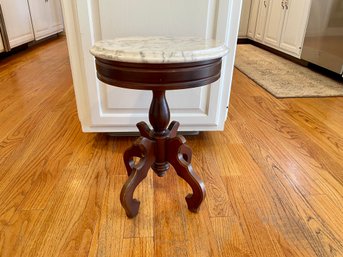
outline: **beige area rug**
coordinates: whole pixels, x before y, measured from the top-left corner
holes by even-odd
[[[343,84],[313,71],[306,67],[301,66],[283,58],[264,50],[249,44],[243,44],[237,46],[235,65],[238,69],[276,97],[282,98],[291,97],[318,97],[343,96]]]

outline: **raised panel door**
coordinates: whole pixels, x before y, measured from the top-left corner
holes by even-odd
[[[45,0],[28,0],[29,5],[31,14],[35,39],[38,40],[44,37],[50,33],[51,16],[50,13],[50,5],[49,1]]]
[[[250,15],[251,1],[253,0],[243,0],[242,5],[241,13],[239,30],[239,34],[238,35],[243,38],[247,37],[247,33]]]
[[[270,0],[260,0],[259,10],[258,13],[256,25],[255,36],[255,40],[258,41],[263,42],[264,35],[266,22],[268,11]]]
[[[102,38],[109,39],[109,38],[131,36],[152,36],[156,35],[177,36],[195,36],[206,37],[209,8],[207,0],[192,0],[186,2],[182,0],[148,0],[146,1],[134,0],[124,2],[119,0],[103,0],[99,2],[100,23]],[[131,113],[146,119],[151,99],[151,92],[147,91],[136,91],[114,87],[107,86],[99,81],[99,87],[101,90],[101,108],[103,112],[116,118],[118,123],[121,119],[123,123],[129,122],[128,117],[122,118],[124,113]],[[205,117],[208,111],[202,108],[208,105],[210,90],[206,90],[206,87],[202,87],[188,90],[174,91],[167,91],[167,99],[171,109],[171,114],[177,119],[182,115],[202,116]],[[191,13],[188,9],[192,6],[197,6],[197,11]],[[146,10],[148,6],[155,6],[150,10]],[[182,124],[186,124],[192,119],[189,119]],[[206,97],[199,97],[204,93]]]
[[[0,53],[3,52],[4,52],[4,47],[3,42],[1,36],[0,39]]]
[[[252,0],[251,5],[249,19],[248,29],[247,34],[249,38],[254,39],[255,35],[255,31],[257,20],[258,13],[259,9],[259,4],[263,1],[257,0]]]
[[[59,32],[63,30],[63,17],[62,13],[60,0],[49,0],[50,6],[51,23],[50,24],[51,29],[51,33],[55,33]]]
[[[285,19],[280,42],[280,48],[297,57],[300,57],[303,43],[305,35],[307,24],[310,8],[311,0],[287,0],[287,8],[285,12]]]
[[[285,11],[285,4],[284,0],[271,0],[270,3],[265,29],[264,39],[264,43],[270,46],[274,47],[278,47],[280,43],[280,39],[282,31],[283,24]]]
[[[27,1],[25,0],[0,0],[0,4],[1,4],[9,41],[11,48],[15,47],[33,40],[34,38],[31,21],[30,14]]]

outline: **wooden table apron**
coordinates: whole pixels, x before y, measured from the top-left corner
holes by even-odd
[[[98,79],[109,85],[125,88],[141,90],[152,90],[153,96],[149,111],[149,120],[153,128],[152,131],[144,121],[137,124],[139,130],[141,135],[130,148],[127,149],[124,154],[124,161],[129,177],[122,189],[120,199],[128,217],[131,218],[137,215],[140,203],[133,196],[134,190],[138,185],[147,175],[149,169],[152,168],[158,176],[163,176],[169,168],[169,164],[173,165],[178,176],[182,178],[189,184],[194,193],[185,196],[189,211],[197,212],[206,194],[205,187],[202,181],[193,170],[191,164],[192,150],[186,145],[186,141],[183,136],[177,134],[179,123],[174,121],[169,124],[170,118],[170,112],[165,96],[165,90],[171,90],[192,88],[206,85],[216,81],[220,78],[222,58],[202,61],[179,63],[135,63],[114,61],[96,57],[96,66]],[[141,158],[137,164],[134,160],[134,157]]]

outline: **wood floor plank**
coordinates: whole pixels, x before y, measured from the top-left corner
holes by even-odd
[[[188,209],[184,198],[192,189],[178,176],[172,167],[163,178],[156,177],[150,169],[147,179],[137,188],[135,195],[141,202],[139,214],[135,219],[127,219],[119,199],[120,191],[127,177],[122,154],[134,141],[136,137],[118,137],[100,133],[82,133],[77,114],[65,39],[61,37],[41,44],[0,61],[0,257],[25,256],[90,256],[94,257],[151,256],[226,256],[288,256],[319,256],[324,257],[343,256],[343,177],[342,146],[343,98],[276,99],[239,71],[235,69],[228,118],[223,132],[205,132],[186,138],[193,151],[192,165],[205,183],[207,194],[198,214],[191,213]]]
[[[211,133],[204,133],[199,135],[196,142],[192,142],[191,146],[193,150],[193,157],[192,161],[194,169],[204,182],[206,186],[207,195],[205,199],[207,205],[209,210],[210,217],[224,217],[229,216],[232,212],[231,204],[228,200],[227,192],[224,184],[221,178],[221,176],[224,171],[220,169],[220,165],[218,163],[216,154],[219,150],[217,145],[214,141]]]
[[[180,183],[175,171],[171,168],[163,178],[154,177],[154,225],[154,233],[155,245],[165,241],[166,247],[174,248],[174,242],[179,242],[178,247],[180,247],[183,242],[185,249],[187,239],[186,235],[187,229],[185,222],[185,214],[186,210],[183,196],[180,200],[178,193],[177,184]],[[174,250],[168,249],[163,249],[167,252],[174,252]]]
[[[217,256],[221,256],[220,248],[217,241],[216,242],[215,232],[212,226],[211,226],[209,213],[207,209],[203,208],[201,214],[200,212],[196,214],[190,212],[190,211],[186,210],[185,215],[185,222],[187,227],[186,232],[187,244],[187,248],[188,256],[202,256],[206,257]]]
[[[42,214],[42,210],[32,210],[28,211],[20,211],[16,212],[15,217],[12,218],[10,222],[5,225],[0,233],[0,257],[19,256],[27,256],[27,250],[25,246],[28,240],[29,240],[29,236],[32,232]]]
[[[124,232],[125,228],[124,225],[127,219],[124,209],[120,205],[119,196],[122,185],[126,182],[127,177],[122,175],[114,175],[110,175],[105,188],[103,200],[101,207],[101,213],[97,223],[94,230],[94,233],[89,252],[89,256],[106,257],[118,257],[123,256],[123,250]]]
[[[106,186],[108,173],[109,171],[106,167],[106,162],[101,161],[107,159],[108,152],[106,146],[110,145],[110,141],[99,138],[91,144],[84,145],[84,149],[80,149],[82,158],[72,161],[66,168],[46,208],[36,229],[32,234],[31,243],[27,245],[30,256],[87,256],[89,251],[96,223],[100,216],[101,208],[100,208]],[[52,234],[56,241],[50,240]]]
[[[145,238],[143,237],[153,238],[154,234],[154,201],[153,178],[154,172],[150,170],[148,175],[145,179],[137,188],[135,192],[135,198],[139,199],[141,203],[139,214],[136,218],[132,220],[126,219],[125,223],[124,238]]]
[[[301,192],[286,175],[287,173],[280,165],[271,153],[261,141],[256,141],[249,131],[241,126],[236,129],[246,134],[246,142],[249,143],[249,151],[262,171],[263,171],[261,179],[265,180],[261,185],[266,185],[263,189],[270,191],[268,195],[272,196],[272,199],[263,201],[264,203],[268,202],[272,203],[276,206],[270,209],[271,213],[264,214],[270,224],[275,227],[279,228],[279,232],[290,240],[294,240],[295,249],[298,247],[308,249],[311,247],[315,254],[326,255],[327,244],[335,245],[335,250],[341,251],[342,247],[339,243],[341,239],[331,232],[322,221],[320,217],[312,207],[306,202],[304,197]],[[309,217],[315,217],[316,227],[318,227],[329,235],[326,241],[317,240],[316,232],[316,228],[312,227],[308,220]],[[265,211],[267,206],[264,204]],[[278,213],[282,210],[281,214]]]
[[[123,241],[123,249],[121,253],[122,254],[121,256],[135,257],[139,257],[154,256],[154,251],[153,244],[154,246],[153,238],[125,238]]]
[[[249,113],[245,119],[250,121],[257,122],[264,116],[264,121],[259,122],[259,126],[262,130],[251,130],[251,133],[255,134],[257,138],[261,138],[262,143],[267,143],[269,148],[275,153],[282,158],[281,164],[285,169],[298,171],[293,173],[289,172],[288,175],[295,178],[292,180],[297,184],[299,189],[301,189],[303,194],[323,194],[327,188],[331,188],[332,195],[338,199],[342,199],[342,194],[343,190],[341,182],[342,177],[342,173],[340,172],[343,168],[332,156],[309,138],[302,130],[298,130],[297,127],[289,117],[285,116],[283,111],[278,113],[267,105],[265,100],[253,98],[253,100],[242,99],[236,105],[240,110],[244,110]],[[327,187],[325,188],[320,186],[322,180]],[[235,106],[231,112],[239,111]],[[277,140],[280,145],[273,144]],[[312,147],[314,145],[317,147]]]
[[[237,257],[239,256],[244,257],[253,256],[246,241],[245,237],[243,233],[241,225],[237,218],[238,217],[218,217],[210,218],[213,229],[215,232],[215,237],[218,242],[219,252],[220,254],[217,256],[230,257],[228,256]]]
[[[309,114],[322,122],[332,130],[338,133],[341,130],[343,122],[343,116],[336,112],[335,107],[333,107],[336,102],[336,98],[317,98],[315,102],[312,98],[306,98],[304,99],[291,99],[287,100],[287,104],[292,111],[295,112],[298,110],[306,111]]]

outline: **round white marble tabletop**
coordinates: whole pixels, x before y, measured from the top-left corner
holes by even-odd
[[[111,40],[104,40],[96,42],[90,51],[93,56],[114,61],[140,63],[179,63],[201,61],[209,60],[219,58],[225,56],[228,52],[228,48],[223,43],[213,40],[190,37],[128,37],[124,38],[118,38]]]

